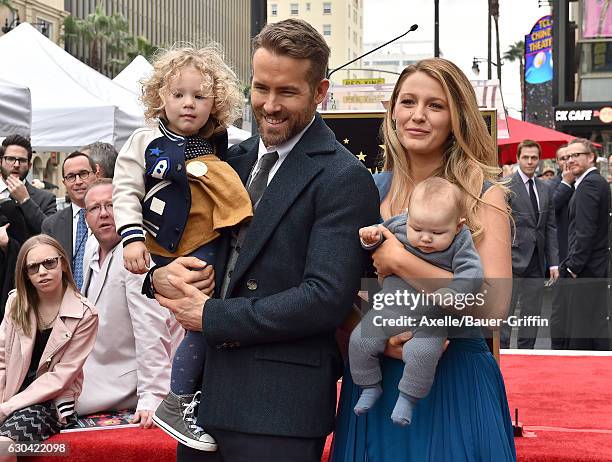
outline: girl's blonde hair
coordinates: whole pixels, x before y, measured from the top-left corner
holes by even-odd
[[[21,248],[17,258],[15,273],[16,294],[11,311],[11,318],[16,327],[20,329],[26,336],[30,336],[32,327],[30,324],[30,310],[34,310],[38,315],[38,306],[40,301],[36,290],[26,272],[26,261],[28,253],[34,248],[40,245],[48,245],[55,248],[61,258],[58,264],[60,264],[62,269],[62,279],[64,291],[69,287],[78,293],[78,290],[74,281],[67,254],[59,242],[55,239],[45,234],[41,234],[32,237],[25,241]]]
[[[467,225],[476,239],[483,233],[482,225],[477,217],[477,204],[485,202],[480,198],[485,180],[502,189],[507,194],[509,190],[498,180],[501,170],[498,166],[495,144],[480,113],[473,88],[466,76],[455,64],[441,57],[422,60],[405,68],[401,74],[393,90],[382,127],[386,153],[384,170],[394,172],[390,191],[390,207],[392,215],[400,213],[408,202],[409,196],[414,187],[409,156],[401,144],[396,132],[393,113],[401,87],[406,78],[417,72],[422,72],[440,83],[447,97],[451,119],[451,135],[447,143],[442,164],[433,174],[446,179],[459,187],[464,196]],[[508,210],[502,211],[509,215]]]
[[[242,115],[244,100],[236,75],[225,62],[222,50],[217,44],[212,43],[200,48],[189,45],[182,46],[176,45],[168,49],[162,50],[155,56],[153,64],[154,71],[150,78],[141,81],[143,88],[141,99],[145,107],[145,119],[150,122],[158,118],[165,118],[165,98],[168,93],[170,82],[179,76],[182,69],[192,66],[201,72],[203,78],[202,91],[205,96],[214,96],[214,103],[209,120],[199,133],[206,138],[216,132],[224,129]]]

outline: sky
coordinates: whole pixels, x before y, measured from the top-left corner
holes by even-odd
[[[480,73],[477,77],[471,70],[474,57],[487,58],[487,0],[439,0],[440,7],[439,20],[440,48],[442,56],[452,61],[460,67],[470,79],[485,79],[487,75],[487,62],[479,63]],[[364,42],[377,41],[387,41],[404,32],[415,22],[420,27],[406,36],[404,40],[434,40],[434,0],[364,0]],[[499,21],[501,52],[502,56],[511,44],[524,39],[538,19],[550,13],[550,7],[538,7],[538,0],[500,0],[500,17]],[[504,102],[510,116],[518,117],[521,104],[520,99],[520,87],[519,64],[506,62],[502,69],[502,90]],[[492,50],[492,61],[496,60],[494,25],[493,29]],[[496,70],[493,66],[493,78],[496,78]]]

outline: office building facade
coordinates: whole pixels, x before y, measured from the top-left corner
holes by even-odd
[[[271,23],[291,18],[298,18],[306,21],[322,34],[331,49],[329,68],[334,69],[354,59],[363,54],[363,0],[333,0],[321,1],[285,0],[267,0],[267,22]],[[354,79],[362,76],[363,72],[355,70],[361,68],[361,62],[358,61],[348,66],[348,70],[339,71],[333,74],[332,79],[336,82],[340,83],[342,79]]]
[[[247,0],[107,0],[102,2],[107,16],[119,11],[127,20],[130,34],[134,36],[145,36],[152,45],[159,47],[166,47],[178,42],[190,42],[196,44],[202,44],[212,41],[219,43],[225,51],[226,58],[244,84],[248,84],[250,75],[250,13],[251,2]],[[100,0],[65,0],[65,9],[76,18],[83,19],[93,12]],[[88,48],[82,43],[68,43],[66,47],[73,55],[86,62],[88,57]],[[104,72],[112,75],[117,69],[110,69]]]
[[[64,0],[10,0],[16,11],[11,11],[7,6],[0,7],[0,25],[4,28],[0,33],[1,35],[11,30],[20,23],[25,22],[29,23],[38,30],[55,43],[59,43],[62,30],[62,24],[64,19],[68,14],[64,9]]]

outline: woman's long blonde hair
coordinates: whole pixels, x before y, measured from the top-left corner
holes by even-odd
[[[444,178],[457,185],[463,194],[465,202],[466,222],[476,240],[483,231],[482,225],[477,217],[477,205],[483,202],[480,198],[485,180],[508,191],[499,180],[501,170],[498,166],[495,144],[480,113],[473,88],[466,76],[454,63],[442,58],[430,58],[404,68],[393,90],[383,123],[382,129],[386,153],[384,170],[394,172],[390,192],[390,208],[392,216],[402,212],[414,187],[409,156],[401,144],[394,127],[393,113],[401,87],[406,78],[417,72],[422,72],[440,83],[447,97],[451,119],[451,134],[444,153],[442,165],[432,174]]]
[[[26,271],[26,261],[28,253],[34,248],[39,245],[48,245],[56,249],[61,258],[59,263],[62,268],[62,279],[64,291],[68,287],[78,292],[71,270],[68,255],[57,240],[45,234],[41,234],[32,237],[25,241],[21,248],[17,258],[15,273],[16,295],[11,311],[11,318],[13,322],[26,336],[30,336],[32,327],[30,324],[30,311],[34,310],[38,315],[39,296]]]

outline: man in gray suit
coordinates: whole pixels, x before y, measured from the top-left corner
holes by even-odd
[[[1,166],[7,174],[5,181],[10,196],[16,203],[23,215],[27,228],[28,238],[40,233],[42,223],[46,217],[53,215],[56,211],[56,202],[55,197],[51,192],[35,188],[25,179],[31,167],[32,147],[28,139],[19,135],[11,135],[3,140],[0,150]]]
[[[549,284],[558,280],[558,249],[556,223],[552,190],[534,175],[540,158],[541,148],[537,142],[530,140],[523,140],[517,148],[518,171],[511,177],[509,187],[511,191],[510,204],[516,228],[512,246],[513,284],[513,292],[510,315],[520,301],[521,317],[530,316],[539,316],[541,312],[545,273],[547,267],[550,272]],[[538,326],[519,326],[517,343],[519,348],[533,348],[537,334]],[[501,332],[501,348],[509,348],[511,328],[506,323]]]
[[[85,273],[83,292],[99,311],[99,328],[96,342],[83,367],[84,378],[82,392],[77,403],[77,412],[82,415],[112,410],[135,409],[132,423],[140,423],[140,427],[149,428],[153,427],[152,414],[170,389],[170,373],[172,357],[184,334],[183,330],[171,314],[156,302],[145,297],[141,292],[144,276],[132,274],[123,267],[123,250],[115,226],[112,204],[112,183],[110,179],[99,179],[90,186],[85,199],[87,221],[97,242],[88,251],[85,257]]]
[[[77,286],[80,291],[83,280],[83,259],[89,234],[85,218],[84,200],[85,194],[90,184],[96,180],[96,165],[88,156],[76,150],[66,157],[62,166],[63,181],[68,195],[71,201],[71,205],[45,220],[42,225],[42,232],[57,239],[71,258],[71,265]]]

